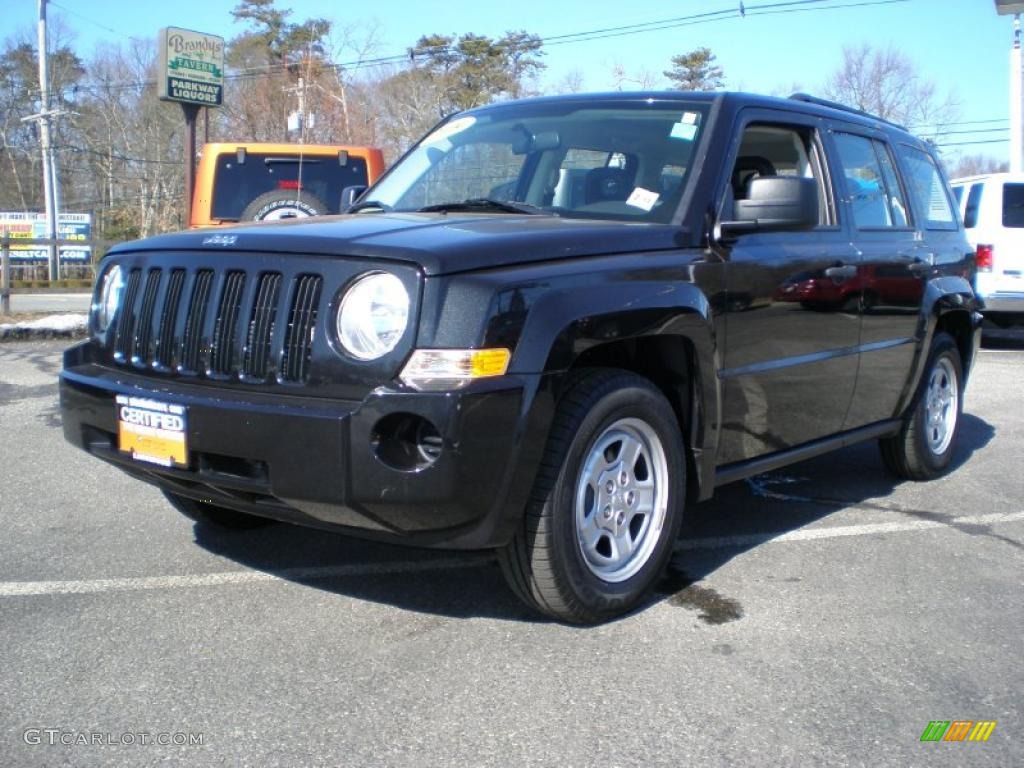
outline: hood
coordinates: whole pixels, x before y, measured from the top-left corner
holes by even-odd
[[[194,230],[158,236],[117,246],[111,253],[189,250],[318,254],[401,261],[416,264],[429,276],[549,260],[625,252],[664,250],[690,245],[688,231],[676,225],[569,219],[541,215],[437,213],[366,213],[259,223],[212,229]]]

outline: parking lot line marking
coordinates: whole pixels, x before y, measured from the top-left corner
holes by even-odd
[[[945,521],[921,520],[810,528],[780,533],[769,532],[745,535],[699,538],[680,541],[675,547],[676,551],[744,547],[766,543],[805,541],[846,537],[940,529],[962,525],[987,525],[1020,521],[1024,519],[1024,511],[1018,512],[956,517]]]
[[[201,587],[276,581],[296,581],[351,576],[393,575],[441,570],[476,568],[493,562],[493,558],[485,556],[468,556],[456,558],[340,565],[286,568],[275,572],[257,571],[235,571],[190,575],[64,581],[0,582],[0,597],[35,595],[82,594],[136,590]]]
[[[395,575],[445,570],[478,568],[495,562],[492,557],[479,555],[425,560],[286,568],[275,572],[250,570],[188,575],[84,580],[19,582],[0,582],[0,597],[103,593],[122,591],[203,587],[281,581],[297,581],[352,576]],[[1020,512],[957,517],[946,521],[921,520],[802,529],[783,533],[764,533],[683,540],[676,545],[676,551],[740,547],[779,542],[808,541],[853,536],[860,536],[940,529],[958,525],[986,525],[1024,521],[1024,511]]]

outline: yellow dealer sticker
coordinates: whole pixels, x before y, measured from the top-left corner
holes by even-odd
[[[144,398],[116,395],[119,450],[131,455],[133,459],[170,467],[188,465],[188,458],[185,407]]]

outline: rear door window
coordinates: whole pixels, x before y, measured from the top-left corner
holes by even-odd
[[[1024,228],[1024,184],[1018,183],[1006,183],[1003,187],[1003,205],[1002,222],[1004,227],[1013,228]]]
[[[320,199],[331,213],[338,211],[343,189],[348,186],[366,186],[368,177],[365,159],[348,155],[343,165],[337,156],[306,156],[300,161],[299,156],[247,153],[243,162],[239,162],[236,153],[218,155],[211,210],[214,219],[238,220],[246,206],[260,195],[274,190],[304,191]]]
[[[908,226],[909,218],[903,192],[888,149],[884,143],[862,136],[845,133],[836,133],[834,138],[843,172],[847,194],[855,226],[860,229],[893,228],[903,228]]]

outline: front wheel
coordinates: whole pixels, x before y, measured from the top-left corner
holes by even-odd
[[[525,603],[559,620],[581,624],[603,621],[630,610],[644,598],[665,569],[681,522],[686,486],[683,446],[675,414],[665,397],[649,381],[626,371],[594,369],[577,374],[561,399],[527,513],[512,541],[498,555],[509,585]]]
[[[949,465],[953,455],[962,412],[963,379],[961,358],[955,342],[947,333],[937,333],[934,339],[926,368],[915,399],[905,418],[900,433],[880,441],[881,454],[886,467],[899,477],[915,480],[928,480],[941,475]]]

